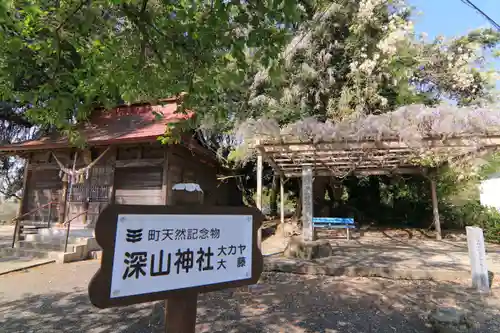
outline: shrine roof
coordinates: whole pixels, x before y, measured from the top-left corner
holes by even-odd
[[[109,110],[96,110],[93,115],[86,123],[82,125],[79,131],[87,144],[93,146],[126,143],[153,142],[160,136],[164,134],[168,124],[174,123],[194,117],[194,112],[178,113],[176,112],[178,104],[176,98],[162,100],[162,104],[155,105],[147,104],[138,104],[119,106]],[[39,139],[25,141],[8,145],[0,146],[0,151],[25,151],[45,149],[63,148],[71,146],[68,137],[57,134],[42,137]]]

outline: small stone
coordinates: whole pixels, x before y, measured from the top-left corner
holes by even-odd
[[[305,241],[300,237],[292,237],[286,248],[284,252],[284,256],[290,258],[296,258],[309,260],[314,259],[328,257],[332,255],[333,250],[328,240]]]
[[[455,308],[449,307],[440,307],[433,311],[429,315],[429,320],[433,328],[435,333],[465,333],[469,332],[469,325],[467,321],[465,313]]]
[[[465,314],[457,309],[456,308],[448,307],[441,307],[431,312],[430,316],[433,320],[438,321],[444,323],[456,324],[460,324],[465,321]]]

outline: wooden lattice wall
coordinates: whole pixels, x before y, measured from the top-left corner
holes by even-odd
[[[157,144],[133,145],[114,147],[91,169],[87,177],[69,187],[64,182],[57,164],[49,151],[31,153],[26,190],[26,202],[22,211],[27,212],[51,201],[56,201],[60,204],[42,210],[24,219],[47,221],[50,214],[51,223],[62,220],[66,221],[80,214],[70,224],[93,226],[100,212],[111,202],[123,204],[145,204],[160,205],[170,203],[171,191],[172,186],[177,183],[195,182],[201,186],[205,194],[205,203],[223,205],[241,202],[233,199],[238,197],[238,191],[227,184],[222,184],[216,179],[218,168],[215,162],[195,154],[185,147],[176,145],[168,147]],[[63,149],[54,152],[59,160],[67,167],[72,168],[75,150]],[[79,169],[89,164],[89,156],[79,152],[75,168]],[[90,160],[94,160],[108,147],[92,148]]]

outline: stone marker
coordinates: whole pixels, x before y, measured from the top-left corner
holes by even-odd
[[[489,278],[487,266],[483,231],[481,228],[468,226],[466,228],[468,248],[471,267],[472,279],[472,286],[477,289],[481,293],[489,293]]]
[[[332,255],[333,250],[328,240],[306,241],[301,237],[292,237],[289,242],[284,252],[284,256],[290,258],[295,258],[304,259],[308,260],[321,258],[328,257]]]

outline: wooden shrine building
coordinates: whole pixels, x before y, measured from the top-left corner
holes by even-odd
[[[162,205],[170,203],[172,186],[177,183],[198,183],[204,192],[204,203],[216,205],[242,205],[241,196],[235,183],[218,181],[216,175],[224,172],[218,163],[214,153],[207,149],[193,136],[185,136],[179,144],[167,145],[159,143],[158,137],[164,134],[167,124],[193,116],[192,113],[185,114],[175,113],[177,105],[176,99],[168,99],[161,105],[153,105],[145,104],[117,107],[111,110],[94,112],[87,124],[81,128],[81,135],[86,142],[85,149],[74,148],[66,137],[56,135],[0,147],[0,153],[20,156],[28,161],[24,177],[24,188],[19,214],[26,225],[35,223],[53,225],[71,221],[71,228],[92,228],[100,211],[109,203],[130,204]],[[155,117],[159,113],[163,117]]]

